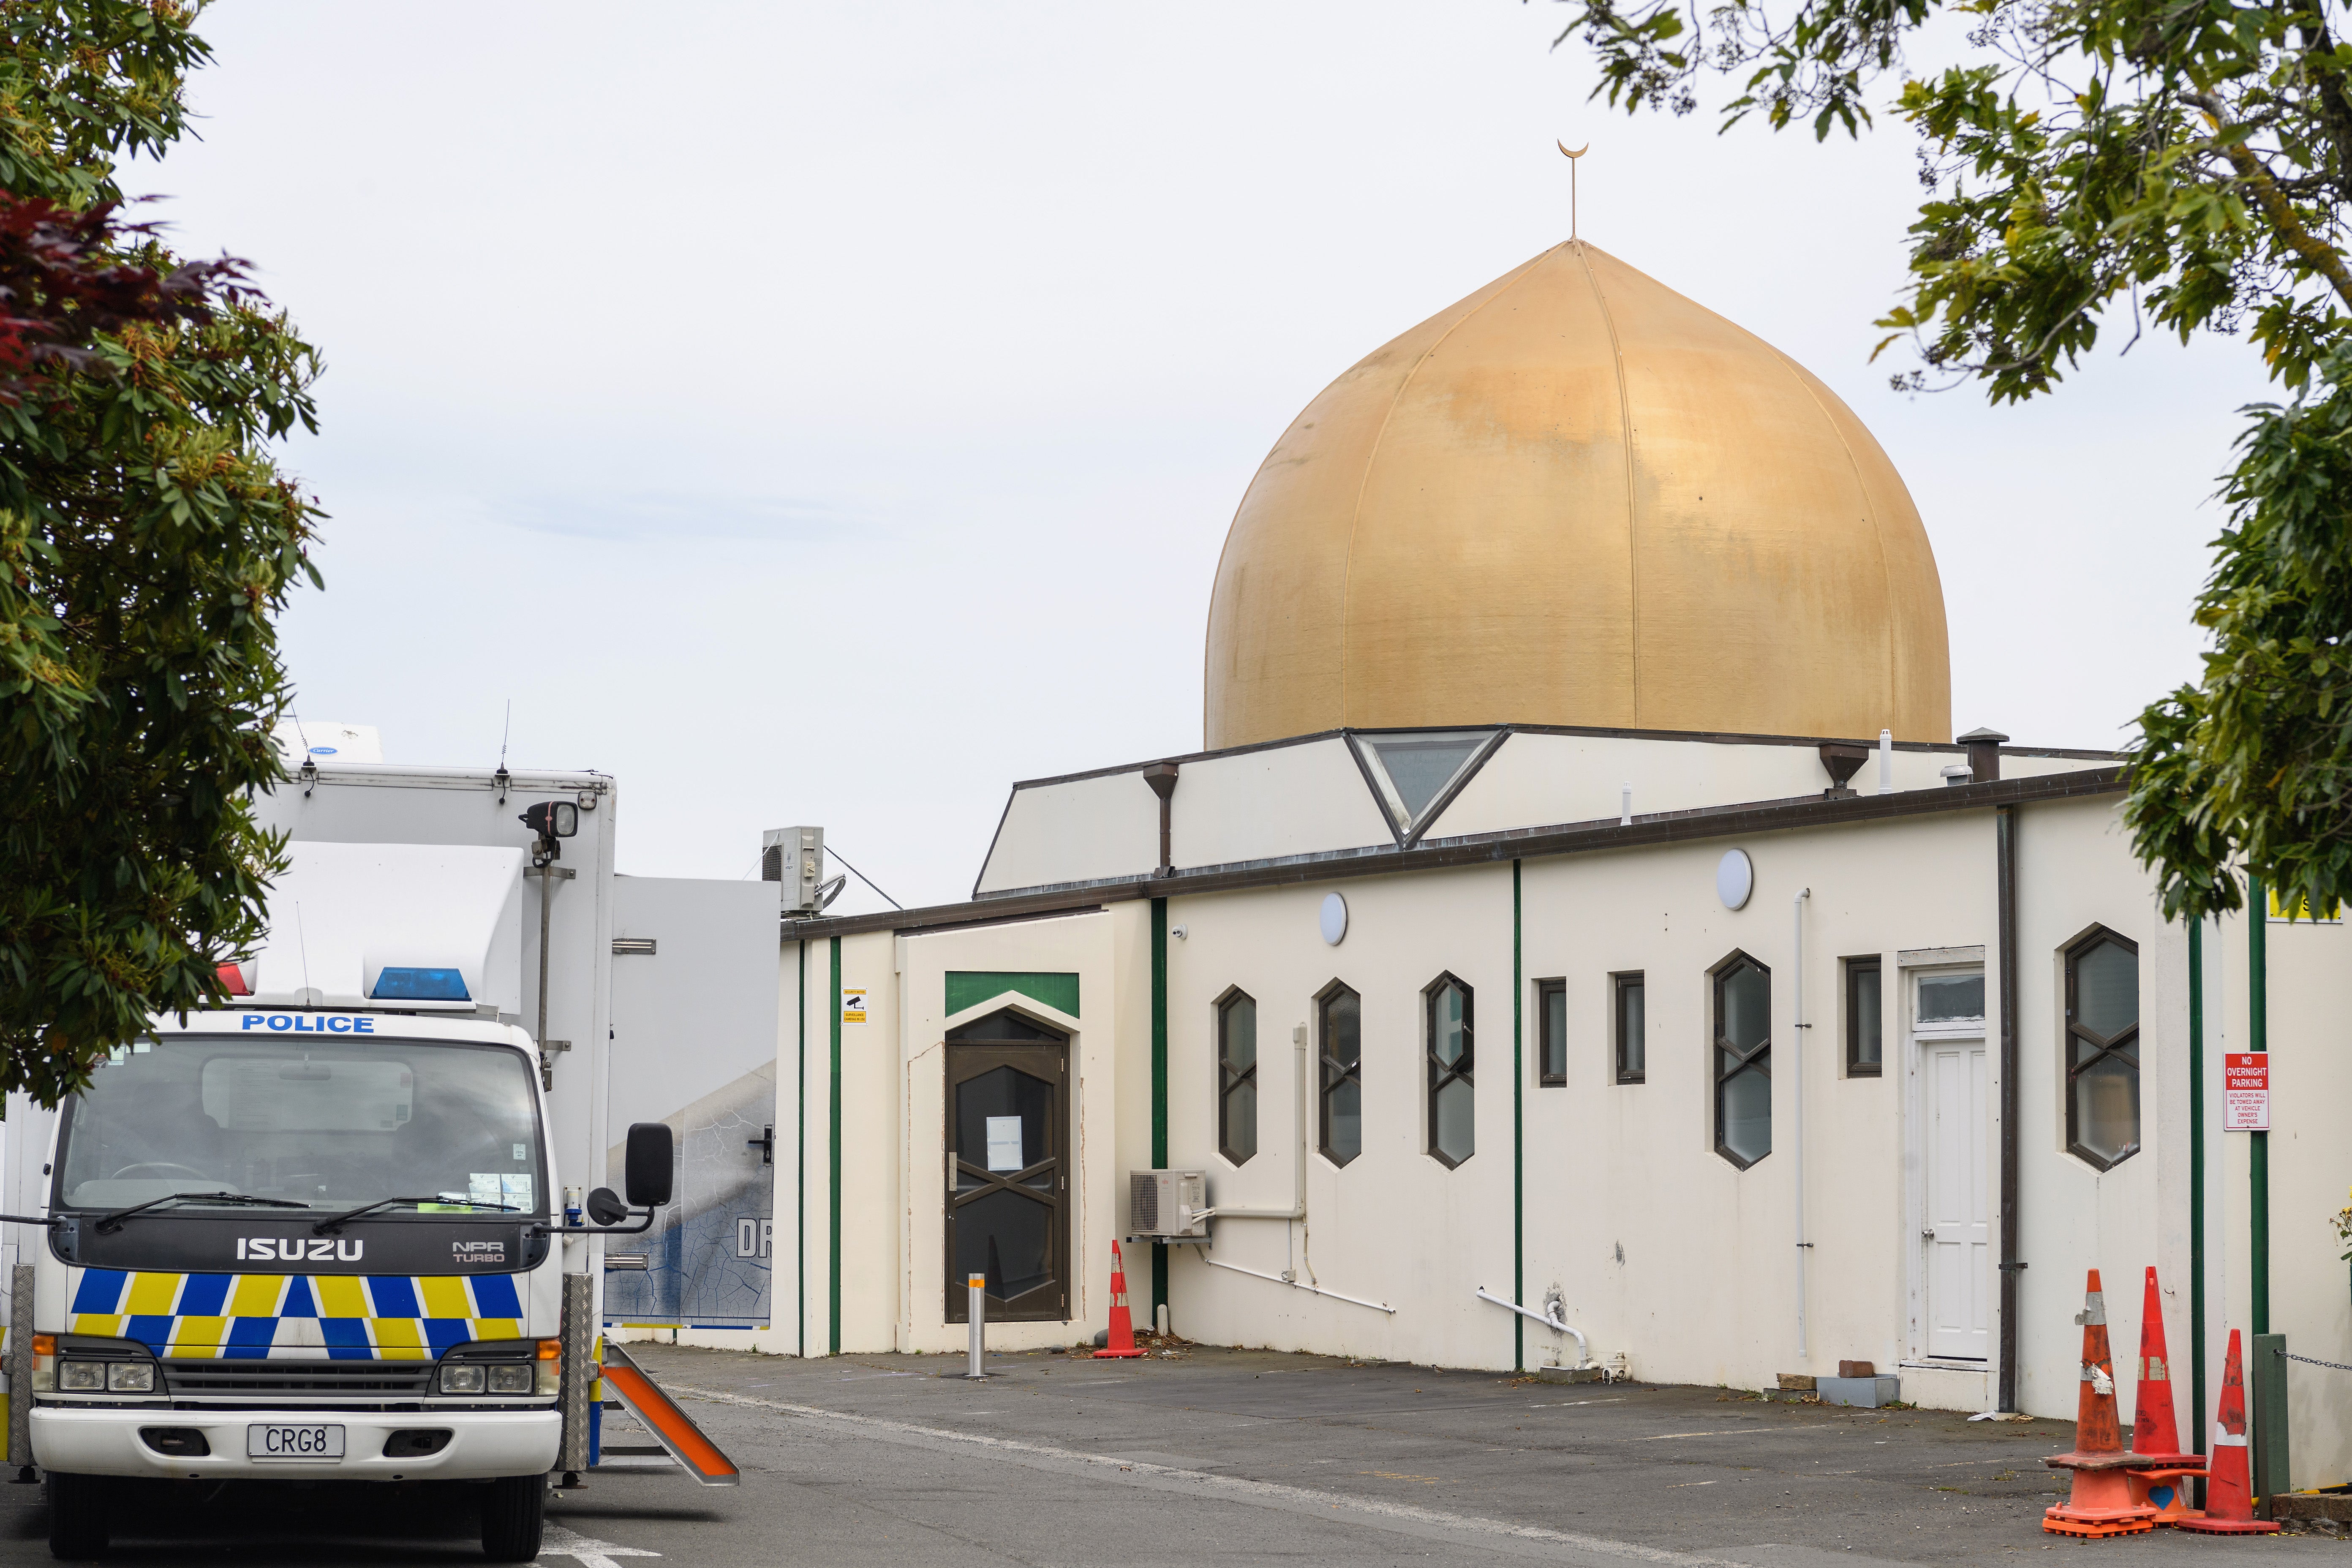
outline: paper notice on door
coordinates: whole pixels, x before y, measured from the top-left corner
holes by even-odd
[[[986,1168],[992,1172],[1002,1173],[1016,1172],[1024,1168],[1023,1151],[1023,1118],[1016,1116],[991,1117],[986,1118]]]

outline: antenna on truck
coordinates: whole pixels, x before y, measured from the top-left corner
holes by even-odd
[[[300,902],[296,900],[294,907],[298,936],[298,952],[302,969],[303,980],[303,1005],[315,1005],[315,999],[312,995],[307,964],[307,938],[302,921]]]

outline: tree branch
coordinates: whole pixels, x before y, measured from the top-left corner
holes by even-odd
[[[2251,189],[2278,238],[2328,281],[2347,307],[2352,307],[2352,274],[2338,251],[2313,236],[2305,226],[2269,171],[2242,142],[2228,142],[2220,148],[2242,181]],[[2218,93],[2200,91],[2184,94],[2185,99],[2204,110],[2219,131],[2231,128],[2226,109]]]

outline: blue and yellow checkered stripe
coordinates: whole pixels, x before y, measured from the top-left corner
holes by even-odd
[[[70,1269],[68,1332],[140,1341],[160,1356],[194,1359],[425,1360],[468,1341],[521,1338],[523,1313],[514,1276],[469,1277],[246,1275]]]

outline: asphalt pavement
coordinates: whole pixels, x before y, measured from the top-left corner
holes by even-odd
[[[665,1558],[688,1568],[914,1563],[1170,1565],[1560,1563],[1599,1568],[1986,1563],[2172,1563],[2258,1553],[2267,1560],[2347,1559],[2346,1544],[2305,1536],[2231,1541],[2167,1532],[2081,1544],[2041,1533],[2040,1512],[2063,1488],[2040,1458],[2071,1446],[2072,1427],[2056,1422],[1970,1423],[1958,1414],[1766,1403],[1728,1390],[1558,1384],[1486,1374],[1205,1347],[1118,1363],[1044,1353],[990,1358],[987,1382],[964,1382],[961,1358],[864,1355],[808,1362],[648,1345],[631,1350],[743,1469],[740,1488],[704,1489],[679,1473],[598,1474],[551,1504],[546,1568],[626,1568]],[[478,1562],[471,1495],[457,1487],[180,1488],[158,1483],[124,1496],[112,1560],[129,1563],[440,1564]],[[39,1488],[0,1485],[0,1565],[48,1562]]]

